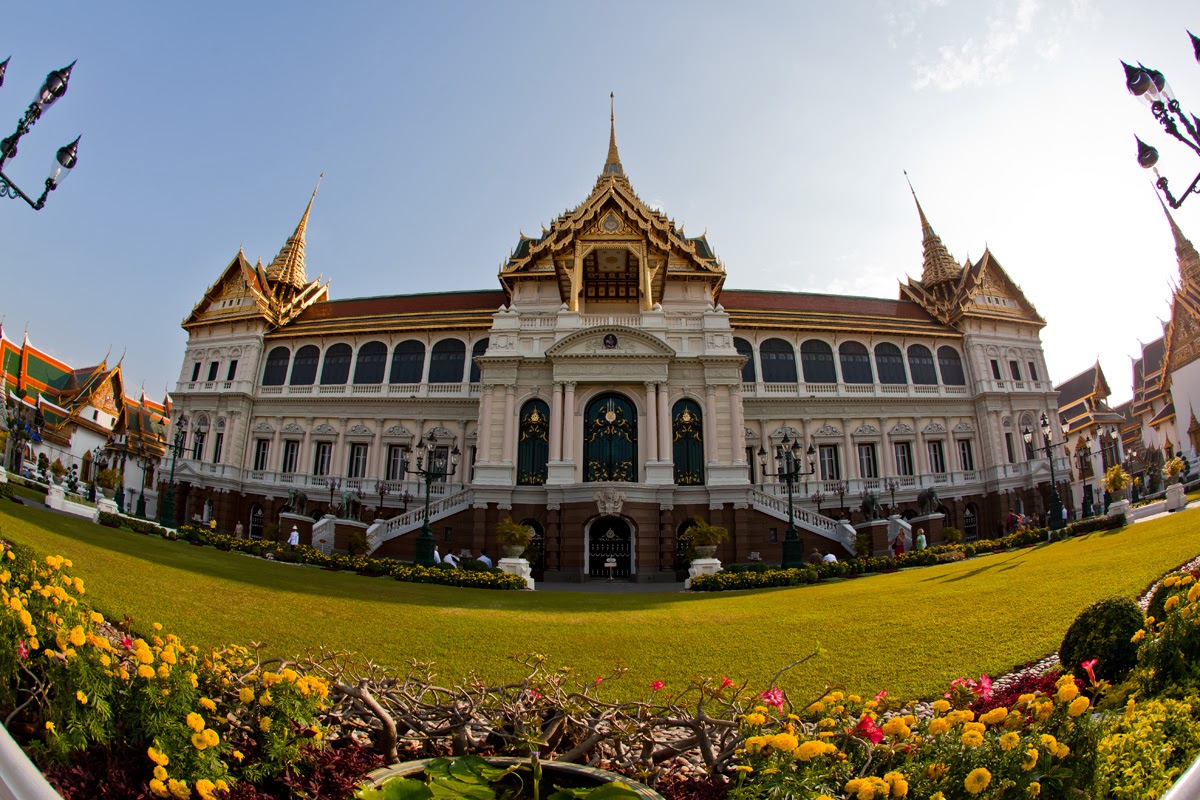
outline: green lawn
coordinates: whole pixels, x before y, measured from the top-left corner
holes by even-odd
[[[555,592],[503,592],[411,584],[284,564],[137,535],[5,502],[0,507],[0,529],[5,538],[72,558],[95,606],[114,619],[128,615],[144,630],[155,620],[194,643],[264,642],[270,654],[287,655],[321,644],[362,654],[397,668],[411,658],[434,662],[444,679],[461,678],[472,670],[491,679],[517,675],[509,655],[536,650],[574,668],[583,681],[606,674],[619,663],[631,670],[612,690],[639,695],[653,679],[678,687],[693,674],[725,675],[760,686],[781,666],[821,645],[825,655],[786,678],[785,688],[812,691],[829,681],[860,693],[887,689],[903,696],[930,696],[959,674],[997,673],[1055,650],[1077,611],[1096,599],[1117,594],[1136,595],[1158,576],[1200,553],[1200,511],[1188,511],[1125,529],[957,563],[808,587],[700,595],[678,593],[626,595]]]

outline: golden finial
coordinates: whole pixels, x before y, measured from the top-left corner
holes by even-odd
[[[624,176],[623,169],[620,160],[615,137],[615,93],[610,91],[610,140],[607,156],[602,175]]]
[[[1161,197],[1159,197],[1159,202],[1169,222],[1173,236],[1181,280],[1185,286],[1192,288],[1200,288],[1200,256],[1194,246],[1184,235]]]
[[[923,269],[921,283],[928,287],[946,281],[957,279],[961,274],[961,267],[957,264],[933,229],[926,216],[916,195],[906,171],[903,172],[917,207],[922,228],[923,248]]]
[[[283,247],[267,269],[266,273],[269,280],[298,288],[304,286],[308,281],[305,271],[305,238],[307,223],[316,194],[323,177],[322,171],[304,213],[293,234],[289,236]]]

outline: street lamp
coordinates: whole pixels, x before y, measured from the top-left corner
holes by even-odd
[[[810,496],[810,500],[817,505],[818,514],[822,513],[821,505],[825,498],[825,496],[819,489]]]
[[[839,495],[839,509],[845,514],[845,509],[844,496],[849,486],[844,481],[838,481],[831,487],[831,491]]]
[[[775,451],[776,470],[774,475],[787,486],[789,513],[789,524],[782,547],[782,565],[784,569],[803,567],[802,544],[797,533],[794,520],[793,493],[794,487],[801,477],[813,474],[815,470],[815,451],[811,443],[806,452],[802,452],[800,440],[792,442],[786,433]],[[760,447],[758,454],[761,471],[766,474],[767,453]],[[809,462],[809,469],[804,471],[802,456],[807,455]]]
[[[429,522],[429,510],[431,483],[438,478],[444,479],[455,474],[461,453],[456,445],[451,451],[448,465],[444,456],[437,456],[437,441],[431,431],[427,441],[419,439],[414,449],[416,453],[415,468],[411,466],[408,451],[404,455],[404,470],[406,474],[416,475],[425,480],[425,495],[423,525],[415,543],[415,564],[423,566],[434,566],[434,538]]]
[[[45,179],[43,192],[35,201],[2,172],[5,162],[17,155],[19,141],[34,125],[46,109],[66,93],[69,80],[75,61],[63,68],[50,72],[20,121],[14,133],[0,141],[0,197],[6,196],[12,199],[22,199],[35,210],[43,209],[49,192],[58,188],[77,164],[79,137],[57,151],[49,176]],[[4,74],[12,57],[0,62],[0,87],[3,83]]]
[[[1122,61],[1128,91],[1149,107],[1154,117],[1169,135],[1186,145],[1200,157],[1200,119],[1193,115],[1190,120],[1174,96],[1163,74],[1139,63],[1136,67]],[[1138,152],[1137,159],[1140,166],[1153,170],[1158,178],[1155,185],[1163,194],[1172,208],[1178,209],[1191,193],[1200,193],[1200,173],[1177,200],[1168,188],[1167,178],[1159,174],[1156,165],[1159,157],[1157,149],[1136,138]],[[1200,38],[1188,32],[1198,62],[1200,62]],[[1190,139],[1182,134],[1179,129],[1180,123],[1185,128]]]
[[[142,474],[141,485],[135,513],[138,518],[145,518],[146,512],[145,488],[146,482],[146,471],[155,464],[155,459],[148,454],[142,453],[137,456],[137,464],[141,468]]]
[[[1033,433],[1027,426],[1023,432],[1023,438],[1027,445],[1034,449],[1044,449],[1048,458],[1050,467],[1052,490],[1050,502],[1050,514],[1049,529],[1055,530],[1061,529],[1064,525],[1061,502],[1058,493],[1054,467],[1054,461],[1052,449],[1055,445],[1050,439],[1051,427],[1047,415],[1043,412],[1040,419],[1040,427],[1043,438],[1043,447],[1033,448]]]
[[[894,479],[888,479],[885,485],[891,496],[891,505],[889,508],[889,513],[895,514],[895,495],[896,489],[900,487]]]
[[[187,433],[188,419],[186,415],[181,415],[177,424],[175,433],[172,442],[167,447],[172,456],[170,475],[164,494],[162,506],[160,513],[160,524],[165,527],[172,527],[175,523],[175,510],[174,506],[175,494],[173,478],[178,455],[183,451]]]
[[[381,480],[375,482],[375,492],[379,495],[380,499],[378,510],[381,515],[383,511],[384,499],[391,492],[391,488],[387,482]]]
[[[1092,452],[1092,441],[1090,435],[1082,439],[1076,454],[1081,485],[1083,486],[1081,504],[1081,518],[1087,518],[1092,516],[1093,506],[1093,500],[1091,492],[1091,485],[1087,481],[1087,475],[1090,471]]]
[[[330,492],[329,513],[333,513],[333,500],[335,491],[341,487],[340,479],[335,477],[331,477],[327,479],[326,484]]]
[[[98,473],[104,467],[106,452],[104,446],[98,446],[91,451],[92,455],[92,460],[90,474],[89,500],[94,503],[96,500],[96,489]]]

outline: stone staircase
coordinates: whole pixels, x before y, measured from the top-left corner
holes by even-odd
[[[797,527],[839,543],[853,554],[855,547],[856,531],[849,523],[830,518],[798,506],[793,506],[794,522]],[[754,509],[775,517],[784,521],[788,521],[788,502],[786,497],[781,498],[773,496],[752,488],[751,493],[751,504]]]
[[[375,522],[367,530],[366,535],[368,546],[368,552],[372,552],[388,540],[419,530],[423,526],[424,509],[422,505],[390,519]],[[440,519],[448,517],[470,507],[475,496],[472,489],[465,490],[431,501],[429,507],[429,519],[431,523]]]

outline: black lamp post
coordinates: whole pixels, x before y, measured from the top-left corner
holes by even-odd
[[[889,507],[889,514],[895,514],[895,493],[899,483],[892,479],[888,479],[886,483],[886,489],[890,492],[891,500],[891,504]]]
[[[91,451],[92,455],[90,474],[89,501],[96,502],[96,490],[98,473],[104,467],[106,451],[103,446],[98,446]]]
[[[792,442],[786,433],[775,451],[776,470],[774,475],[787,486],[789,513],[789,524],[782,547],[782,565],[784,569],[803,567],[802,544],[797,533],[794,520],[793,491],[796,483],[804,476],[813,474],[815,470],[815,451],[811,443],[806,453],[802,453],[800,440]],[[760,447],[758,455],[761,470],[765,475],[767,456],[765,451]],[[809,468],[804,470],[802,455],[807,455],[809,462]]]
[[[407,513],[407,505],[414,499],[412,493],[406,489],[403,489],[397,496],[398,501],[402,502],[402,514]]]
[[[384,502],[384,498],[391,492],[391,488],[387,482],[381,480],[375,482],[375,492],[379,495],[380,499],[378,510],[380,514],[382,514]]]
[[[1149,68],[1139,63],[1136,67],[1122,61],[1128,91],[1149,107],[1154,117],[1168,134],[1190,148],[1196,155],[1200,156],[1200,119],[1193,114],[1190,118],[1182,109],[1161,72]],[[1191,193],[1200,193],[1200,173],[1192,182],[1179,199],[1175,198],[1168,188],[1167,178],[1159,174],[1155,166],[1159,158],[1157,149],[1136,138],[1138,149],[1137,161],[1144,168],[1153,169],[1158,178],[1156,185],[1172,208],[1178,209]],[[1200,63],[1200,38],[1188,32],[1196,58]],[[1180,124],[1187,131],[1187,138],[1179,130]]]
[[[831,491],[839,495],[839,509],[845,514],[845,509],[844,496],[848,487],[846,483],[842,481],[839,481],[831,487]]]
[[[431,483],[437,478],[443,479],[454,474],[459,463],[460,451],[456,445],[451,451],[448,465],[444,457],[438,457],[435,438],[431,431],[427,441],[419,440],[415,447],[416,454],[415,469],[410,465],[408,451],[404,455],[404,467],[405,473],[419,476],[425,480],[425,495],[423,525],[415,543],[415,564],[423,566],[434,566],[433,552],[435,545],[433,534],[429,522],[429,510]]]
[[[1089,494],[1090,486],[1087,482],[1085,474],[1090,466],[1090,460],[1092,456],[1092,441],[1090,435],[1084,438],[1079,449],[1076,454],[1081,485],[1088,487],[1083,490],[1083,496],[1081,500],[1081,518],[1087,518],[1093,515],[1092,497]]]
[[[76,165],[79,137],[57,151],[49,176],[45,180],[42,194],[35,201],[2,172],[5,162],[17,155],[19,141],[31,129],[47,108],[66,93],[69,78],[75,62],[66,67],[50,72],[20,121],[14,133],[0,141],[0,196],[23,200],[37,211],[44,207],[48,194],[62,183]],[[0,86],[2,86],[5,72],[11,58],[0,61]]]
[[[145,518],[146,512],[145,487],[147,470],[154,465],[155,459],[149,455],[144,453],[137,456],[137,463],[142,472],[141,486],[135,512],[137,517],[141,518]]]
[[[333,509],[334,493],[339,489],[341,484],[339,479],[335,477],[331,477],[326,480],[326,485],[330,492],[329,513],[333,513]]]
[[[825,496],[819,489],[810,496],[810,500],[817,505],[818,514],[822,513],[821,505],[825,498]]]
[[[164,494],[159,520],[161,525],[165,527],[172,527],[175,522],[175,492],[173,478],[178,455],[183,452],[187,433],[188,419],[185,415],[181,415],[176,426],[176,430],[171,443],[167,447],[172,456],[170,475]]]
[[[1061,502],[1058,492],[1055,474],[1053,453],[1052,449],[1055,445],[1051,440],[1051,426],[1046,414],[1043,412],[1040,419],[1040,428],[1043,438],[1043,443],[1042,447],[1033,448],[1033,432],[1027,427],[1023,432],[1023,437],[1027,445],[1036,450],[1044,448],[1050,467],[1052,490],[1049,509],[1050,513],[1049,529],[1054,530],[1061,529],[1064,525]]]

